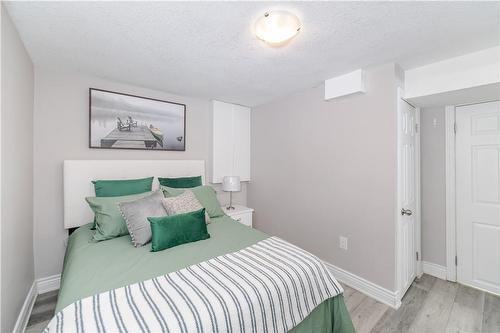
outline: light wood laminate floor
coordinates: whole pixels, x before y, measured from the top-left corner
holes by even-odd
[[[500,298],[469,287],[441,280],[424,274],[421,278],[416,280],[406,294],[399,309],[395,310],[367,296],[356,290],[344,285],[345,290],[344,297],[354,325],[358,333],[369,332],[405,332],[420,333],[477,332],[500,333]],[[38,296],[30,318],[26,332],[33,333],[40,333],[52,318],[57,299],[57,290]]]

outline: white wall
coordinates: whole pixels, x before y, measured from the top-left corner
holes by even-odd
[[[422,240],[422,260],[444,266],[446,266],[446,189],[445,166],[446,155],[445,134],[446,129],[445,124],[445,107],[437,107],[435,108],[425,108],[421,109],[421,195],[422,201],[421,212],[422,216],[421,220]]]
[[[255,209],[255,226],[268,233],[282,237],[310,251],[326,261],[390,290],[395,290],[395,224],[397,165],[396,85],[400,79],[396,75],[398,70],[393,63],[366,70],[366,93],[324,101],[324,86],[316,87],[275,102],[252,109],[252,181],[248,187],[249,206]],[[348,237],[348,251],[341,250],[338,245],[340,235]]]
[[[33,65],[7,12],[2,5],[1,10],[1,130],[1,281],[1,332],[11,332],[15,324],[17,317],[34,279],[33,238],[33,91]]]
[[[34,164],[35,168],[34,193],[34,226],[35,270],[37,278],[60,274],[65,250],[64,243],[67,233],[63,228],[63,191],[62,164],[64,159],[205,159],[207,168],[210,166],[209,155],[211,125],[209,112],[210,101],[202,99],[180,96],[115,82],[100,78],[76,73],[62,73],[35,68],[35,73]],[[88,87],[98,88],[187,104],[186,152],[112,150],[88,149],[89,114],[88,105]],[[236,203],[246,204],[246,191],[244,186],[243,191],[233,196]],[[221,202],[228,200],[226,193],[219,195]]]

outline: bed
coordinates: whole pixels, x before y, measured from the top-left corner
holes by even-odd
[[[232,253],[237,253],[271,240],[269,235],[243,225],[226,216],[213,219],[208,226],[208,231],[211,235],[210,239],[181,245],[159,252],[150,252],[149,245],[138,248],[132,247],[130,235],[95,243],[89,242],[92,236],[91,224],[86,222],[91,221],[92,216],[80,202],[87,195],[91,195],[88,184],[90,179],[111,178],[109,170],[117,170],[115,166],[120,165],[120,172],[113,171],[113,178],[130,178],[148,175],[165,175],[165,170],[170,170],[169,176],[184,176],[204,174],[204,161],[65,161],[65,227],[78,227],[70,236],[68,241],[55,317],[51,322],[53,330],[46,331],[64,331],[59,323],[62,313],[69,308],[75,307],[75,316],[83,321],[81,313],[81,301],[107,292],[146,281],[204,263]],[[325,299],[303,316],[303,320],[295,324],[290,332],[354,332],[340,289],[335,296]],[[83,327],[77,325],[75,331],[83,331]],[[213,331],[212,329],[200,330]]]

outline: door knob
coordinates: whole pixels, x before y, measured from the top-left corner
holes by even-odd
[[[410,216],[412,215],[412,211],[410,209],[406,209],[402,208],[401,211],[401,215],[406,215]]]

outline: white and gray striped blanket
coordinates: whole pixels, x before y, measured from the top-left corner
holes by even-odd
[[[286,332],[300,323],[317,306],[325,300],[342,293],[343,289],[318,258],[299,248],[276,237],[271,237],[239,251],[225,255],[155,278],[123,287],[82,299],[68,306],[55,315],[44,332],[235,332]]]

